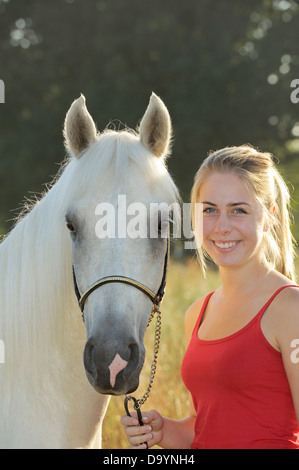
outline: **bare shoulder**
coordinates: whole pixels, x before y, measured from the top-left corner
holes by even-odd
[[[276,315],[280,318],[290,318],[295,317],[298,322],[299,314],[299,287],[288,287],[283,290],[277,298],[276,308],[275,310]]]
[[[299,338],[299,287],[289,287],[282,290],[276,298],[271,311],[271,315],[269,319],[272,317],[273,332],[280,350],[282,350],[285,343],[289,345],[289,343],[294,334]]]
[[[274,300],[273,305],[273,309],[276,315],[286,314],[292,312],[299,313],[298,307],[299,305],[299,287],[288,286],[288,287],[281,290]],[[281,286],[284,287],[286,286]]]
[[[206,295],[196,300],[187,310],[185,316],[185,326],[186,344],[189,344],[192,333],[197,320],[201,309],[203,304],[206,297]]]
[[[194,322],[195,323],[198,317],[198,315],[206,297],[206,295],[202,297],[201,297],[198,299],[192,304],[190,306],[187,310],[185,315],[185,319],[186,323],[190,323]]]

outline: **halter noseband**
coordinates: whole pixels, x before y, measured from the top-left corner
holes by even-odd
[[[149,288],[140,282],[128,277],[122,276],[109,276],[101,278],[97,281],[81,295],[78,287],[75,274],[74,267],[73,268],[73,276],[74,288],[82,314],[83,321],[85,321],[84,314],[84,309],[85,303],[90,294],[98,288],[106,284],[111,283],[122,283],[133,286],[141,291],[150,298],[153,304],[155,311],[155,307],[158,307],[162,300],[164,295],[166,282],[166,276],[169,253],[170,245],[170,239],[168,233],[167,244],[167,248],[165,256],[164,265],[163,275],[162,279],[161,284],[156,294]]]

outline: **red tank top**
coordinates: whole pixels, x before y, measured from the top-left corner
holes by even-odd
[[[272,301],[282,289],[289,286],[284,286],[277,290],[255,317],[242,329],[233,334],[219,340],[199,340],[198,331],[204,311],[213,292],[207,295],[194,328],[191,340],[184,357],[181,372],[183,381],[191,394],[197,415],[195,425],[195,436],[191,448],[196,449],[228,449],[273,448],[278,449],[299,448],[299,427],[297,422],[291,393],[280,353],[272,347],[263,334],[260,325],[262,316]]]

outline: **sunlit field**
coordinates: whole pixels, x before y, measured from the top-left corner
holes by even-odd
[[[180,368],[185,349],[184,326],[184,318],[187,308],[198,298],[216,288],[220,284],[218,272],[209,271],[207,278],[203,279],[200,274],[200,270],[196,258],[184,263],[171,261],[168,271],[165,297],[162,304],[162,326],[161,339],[156,376],[148,399],[142,408],[144,410],[155,408],[164,415],[176,419],[184,418],[188,413],[189,404],[188,395],[180,376]],[[120,423],[121,416],[125,414],[123,402],[125,397],[112,397],[104,422],[103,431],[103,449],[123,449],[130,448]],[[139,389],[133,394],[136,398],[141,398],[146,390],[153,354],[153,345],[155,320],[153,320],[146,333],[145,339],[146,351],[146,361],[141,376]],[[132,410],[132,402],[130,404]]]

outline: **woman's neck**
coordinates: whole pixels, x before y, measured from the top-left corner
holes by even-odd
[[[251,261],[242,266],[236,267],[219,267],[220,274],[222,282],[221,293],[227,297],[234,297],[241,294],[246,296],[256,291],[261,282],[265,288],[265,281],[269,278],[269,274],[274,271],[264,262],[258,261]]]

